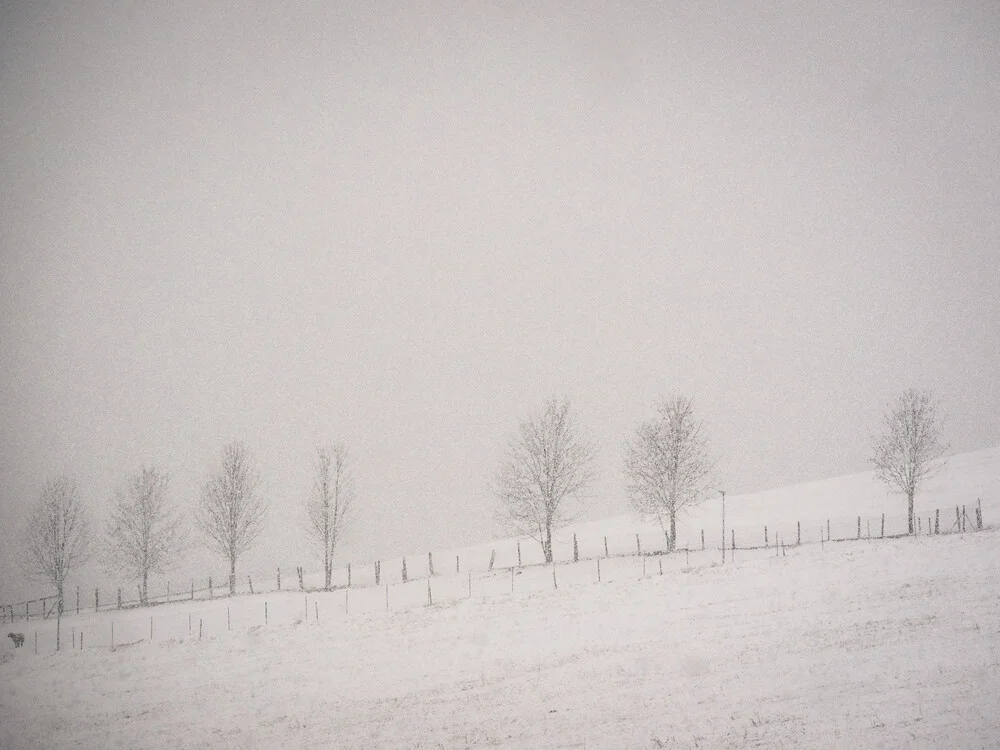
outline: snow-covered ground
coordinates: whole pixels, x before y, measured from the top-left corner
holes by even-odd
[[[380,748],[935,747],[1000,747],[1000,532],[841,543],[738,553],[734,564],[718,565],[715,552],[693,555],[687,570],[683,555],[644,558],[623,558],[602,559],[600,584],[595,560],[557,566],[555,590],[550,567],[476,575],[470,576],[443,576],[432,581],[433,606],[426,607],[427,581],[392,587],[388,612],[383,588],[307,595],[299,593],[269,594],[66,618],[64,638],[85,638],[83,649],[33,653],[31,639],[15,653],[6,642],[0,672],[0,746],[7,748],[251,748],[296,747]],[[116,622],[116,644],[138,642],[110,650],[110,621]]]

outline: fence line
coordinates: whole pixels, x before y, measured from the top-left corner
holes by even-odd
[[[578,585],[656,577],[691,570],[693,556],[697,567],[718,567],[717,548],[698,545],[694,549],[686,545],[667,552],[634,547],[632,554],[612,554],[558,561],[506,566],[477,572],[451,573],[378,585],[358,585],[326,591],[319,589],[270,591],[258,596],[216,602],[202,597],[194,608],[170,609],[161,614],[123,610],[121,617],[79,622],[71,627],[71,643],[61,648],[109,648],[116,650],[147,642],[194,638],[195,621],[199,640],[232,631],[321,620],[342,611],[345,618],[358,613],[397,612],[472,598],[489,598],[530,594],[545,590],[560,590]],[[767,544],[737,545],[741,530],[731,530],[727,552],[754,555],[783,557],[797,546],[859,541],[856,517],[854,536],[828,539],[827,525],[815,526],[819,531],[790,544],[781,533],[769,534]],[[936,532],[948,534],[980,529],[963,516],[960,507],[952,529]],[[867,523],[859,540],[866,542],[910,536],[906,534],[867,535]],[[41,631],[56,651],[54,633]],[[34,630],[34,650],[38,654],[40,630]],[[270,607],[276,596],[283,600],[284,607]],[[294,599],[301,594],[302,600],[295,606]],[[935,534],[930,524],[926,533]]]
[[[724,548],[729,553],[791,548],[804,544],[900,538],[909,536],[907,515],[827,518],[817,533],[808,529],[816,527],[808,523],[805,532],[801,521],[759,525],[757,529],[744,525],[729,527],[731,538]],[[706,542],[705,529],[691,529],[686,532],[697,541],[692,545],[690,539],[670,550],[665,534],[659,531],[619,532],[606,535],[581,536],[579,532],[559,532],[553,542],[553,557],[556,562],[573,562],[606,558],[642,558],[680,553],[719,552],[721,547]],[[439,579],[449,574],[434,573],[432,553],[427,553],[424,573],[417,569],[418,556],[401,557],[399,568],[382,569],[382,561],[348,565],[334,571],[341,582],[331,586],[331,590],[361,589],[405,585],[411,582]],[[489,562],[480,572],[506,571],[547,565],[538,543],[522,545],[523,537],[512,543],[500,543],[491,549]],[[960,533],[983,529],[981,499],[970,513],[966,506],[955,506],[956,516],[951,522],[941,520],[940,508],[926,518],[919,516],[915,535]],[[204,601],[229,597],[228,575],[217,578],[209,575],[207,587],[196,588],[193,578],[187,588],[170,590],[169,580],[166,593],[146,596],[146,606],[187,601]],[[64,606],[63,615],[133,609],[143,606],[137,587],[134,598],[122,598],[122,588],[113,589],[114,596],[101,597],[101,589],[95,588],[92,602],[81,601],[78,586],[75,607]],[[27,622],[33,618],[48,619],[57,604],[55,594],[14,604],[0,605],[0,623],[15,622],[19,617]],[[249,591],[238,585],[236,595],[273,593],[291,590],[286,586],[282,588],[281,571],[278,567],[274,580],[275,588],[259,579],[256,588],[248,575]],[[323,586],[306,586],[306,575],[314,578],[323,574],[306,574],[304,568],[297,566],[297,589],[301,592],[325,591]],[[458,553],[455,568],[468,572],[470,589],[475,567],[462,563]],[[498,548],[507,559],[497,562]],[[41,605],[32,613],[31,604]],[[213,581],[224,581],[223,585],[213,585]],[[390,574],[399,569],[399,577]],[[412,561],[408,572],[408,557]]]

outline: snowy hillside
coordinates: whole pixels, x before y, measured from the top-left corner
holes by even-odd
[[[56,653],[54,619],[7,624],[28,638],[21,650],[5,637],[0,649],[0,747],[260,748],[301,746],[358,748],[517,747],[984,747],[1000,739],[1000,601],[996,596],[1000,573],[1000,448],[957,456],[918,499],[917,512],[926,518],[942,508],[942,532],[953,531],[955,505],[973,507],[980,496],[987,531],[896,539],[868,539],[869,523],[886,513],[887,536],[904,529],[903,502],[864,474],[727,499],[727,536],[735,529],[738,551],[720,566],[718,501],[683,519],[678,540],[692,551],[658,556],[664,540],[657,527],[628,516],[577,525],[559,533],[555,567],[539,565],[538,544],[521,539],[522,568],[517,567],[517,538],[434,554],[435,576],[431,577],[427,555],[407,557],[409,582],[401,582],[401,560],[382,562],[382,586],[374,586],[372,566],[354,565],[351,588],[329,592],[269,591],[239,597],[179,601],[151,608],[73,612],[62,619],[62,651]],[[834,537],[856,537],[858,515],[865,520],[863,540],[818,543],[828,517]],[[790,545],[802,520],[802,546],[774,547],[774,533]],[[769,526],[769,547],[761,547],[764,523]],[[575,532],[581,560],[571,562]],[[636,534],[645,555],[636,556]]]
[[[363,748],[544,747],[556,748],[767,747],[986,747],[1000,736],[1000,608],[995,589],[1000,576],[1000,537],[994,530],[973,534],[805,546],[785,551],[738,553],[736,563],[659,571],[653,558],[625,558],[605,560],[599,584],[595,560],[558,566],[555,589],[550,567],[475,579],[473,596],[387,613],[381,601],[347,600],[343,591],[309,596],[291,593],[156,607],[156,633],[149,644],[147,610],[118,621],[118,642],[139,641],[111,652],[107,644],[108,613],[72,627],[87,630],[85,648],[33,656],[31,648],[5,652],[0,670],[0,747],[218,748],[325,747]],[[188,607],[196,608],[193,636],[187,636]],[[412,597],[425,597],[426,582],[413,582]],[[227,630],[225,607],[231,607],[231,630]]]

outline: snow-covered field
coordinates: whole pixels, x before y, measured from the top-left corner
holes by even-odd
[[[474,576],[472,597],[461,591],[469,576],[434,579],[435,605],[426,607],[426,580],[389,589],[396,599],[386,611],[383,588],[309,595],[299,593],[267,594],[65,619],[64,639],[85,634],[84,649],[33,653],[31,640],[15,653],[6,642],[0,667],[0,745],[5,748],[256,748],[289,747],[388,748],[927,747],[1000,748],[1000,532],[802,546],[777,556],[774,550],[742,553],[722,567],[708,551],[685,571],[683,555],[660,558],[631,558],[603,559],[600,584],[594,559],[556,567],[557,590],[549,567]],[[110,651],[110,620],[116,619],[116,643],[142,641]],[[153,641],[148,642],[149,616],[154,618]]]

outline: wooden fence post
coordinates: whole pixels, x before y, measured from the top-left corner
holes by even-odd
[[[766,524],[764,527],[764,535],[765,548],[766,550],[769,546],[768,541],[768,529]]]
[[[405,556],[402,560],[402,579],[404,583],[408,581],[408,576]]]
[[[573,534],[573,556],[574,562],[579,562],[579,556],[577,540],[577,536],[575,532]]]
[[[936,509],[935,514],[934,533],[939,535],[939,529],[940,509]]]
[[[430,577],[435,575],[434,570],[432,553],[428,551],[428,565]]]
[[[641,556],[642,554],[641,547],[640,538],[638,533],[636,533],[636,537],[637,555]]]
[[[268,623],[268,605],[267,601],[264,602],[265,620],[265,625],[269,624]]]
[[[460,566],[459,555],[456,555],[456,574],[460,573]]]
[[[252,583],[252,579],[250,575],[248,573],[248,581],[249,589],[252,596],[254,592],[254,591]]]
[[[961,519],[959,506],[956,505],[956,524],[958,531],[961,531]]]
[[[827,541],[831,540],[830,521],[828,517],[827,524]]]
[[[375,581],[376,585],[380,585],[380,561],[375,561],[374,566],[375,577]]]
[[[858,516],[857,525],[857,538],[860,539],[861,537],[861,516]]]
[[[76,612],[79,616],[80,604],[80,597],[79,586],[76,586]]]
[[[96,613],[99,609],[99,589],[95,587],[95,611]]]
[[[736,547],[735,542],[735,530],[731,530],[732,538],[731,557],[732,561],[735,561],[735,551]]]
[[[199,617],[199,640],[203,639],[202,638],[203,632],[203,619]]]
[[[427,606],[432,606],[433,602],[432,597],[431,585],[430,578],[428,578],[427,583]]]
[[[231,630],[230,606],[227,603],[227,630]]]
[[[604,542],[605,556],[608,557],[609,555],[608,551],[607,536],[604,536]]]
[[[705,549],[705,542],[704,529],[702,529],[701,532],[701,550],[704,551]]]
[[[796,546],[799,546],[801,543],[801,522],[797,520],[797,537]]]
[[[492,549],[488,569],[491,573],[494,567],[496,554],[495,549]]]
[[[351,587],[352,583],[352,570],[351,563],[348,563],[347,568],[348,579],[347,584],[348,587]],[[433,567],[431,567],[431,571],[433,575]]]
[[[517,543],[518,568],[522,566],[522,562],[521,547],[520,541],[518,538]]]
[[[962,508],[962,533],[966,532],[966,522],[967,518],[966,511],[966,507],[963,503]]]
[[[211,576],[209,576],[208,579],[208,588],[210,596],[210,600],[214,598],[214,593]]]
[[[556,567],[554,561],[552,564],[552,569],[553,579],[554,589],[558,588],[557,584],[556,573]]]
[[[192,577],[191,581],[190,592],[190,600],[193,601],[194,597],[194,582]]]
[[[601,557],[598,557],[597,560],[597,579],[600,584],[601,581],[600,558]]]
[[[982,530],[983,526],[983,522],[981,502],[981,498],[977,498],[977,503],[976,517],[977,525],[977,530]]]
[[[884,538],[885,524],[885,515],[883,512],[881,515],[881,529],[880,538]]]

